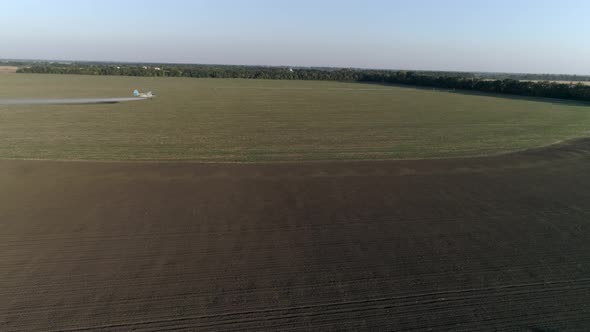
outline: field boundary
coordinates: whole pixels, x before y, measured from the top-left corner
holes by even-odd
[[[528,156],[542,153],[544,155],[551,154],[558,155],[562,152],[568,152],[575,151],[579,153],[590,154],[590,137],[581,137],[554,142],[548,145],[519,150],[490,154],[437,158],[418,158],[396,159],[350,159],[298,160],[258,161],[213,161],[189,159],[156,159],[134,160],[82,159],[54,159],[32,158],[0,158],[0,161],[17,161],[75,163],[132,164],[192,164],[215,165],[275,165],[280,164],[291,165],[295,164],[302,165],[333,164],[364,164],[374,162],[382,163],[393,162],[445,161],[475,160],[480,159],[482,160],[505,156]],[[562,154],[561,158],[566,158]]]

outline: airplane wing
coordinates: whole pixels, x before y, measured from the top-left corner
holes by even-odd
[[[51,105],[74,104],[110,104],[123,102],[134,101],[146,100],[146,98],[134,97],[126,97],[124,98],[74,98],[52,99],[6,99],[4,100],[0,99],[0,105]]]

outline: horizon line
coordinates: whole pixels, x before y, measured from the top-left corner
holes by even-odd
[[[335,69],[373,70],[392,71],[404,71],[427,72],[471,73],[496,74],[537,75],[564,75],[571,76],[590,77],[590,73],[586,74],[553,73],[551,72],[528,72],[490,71],[480,70],[476,71],[460,70],[425,69],[411,69],[389,68],[367,67],[349,67],[317,65],[312,66],[294,65],[274,65],[252,64],[237,64],[182,62],[169,62],[165,61],[161,62],[153,61],[130,61],[108,60],[79,60],[65,59],[15,58],[0,58],[0,63],[5,62],[59,62],[82,63],[138,64],[161,65],[191,65],[214,66],[260,67],[275,68],[299,68],[320,69],[324,68]]]

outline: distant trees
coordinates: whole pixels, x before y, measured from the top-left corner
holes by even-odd
[[[590,101],[590,86],[578,82],[590,79],[590,77],[570,75],[534,74],[506,74],[405,71],[351,69],[317,68],[300,68],[248,66],[202,65],[163,64],[65,63],[35,63],[17,70],[21,73],[40,73],[131,76],[214,78],[266,79],[285,80],[316,80],[368,82],[422,86],[444,89],[455,89],[526,96],[555,98]],[[547,81],[550,80],[579,81],[576,83],[560,83]]]
[[[522,81],[511,79],[494,80],[477,78],[444,76],[433,76],[401,71],[393,74],[376,73],[365,75],[358,80],[368,82],[378,82],[432,87],[446,89],[455,89],[495,93],[537,97],[568,99],[590,101],[590,86],[579,83],[561,83],[545,81],[538,82],[528,81]]]

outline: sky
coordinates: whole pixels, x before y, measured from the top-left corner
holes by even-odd
[[[114,0],[3,0],[0,4],[0,59],[41,59],[260,65],[317,66],[393,69],[472,71],[538,73],[590,74],[590,1],[584,0],[358,0],[185,0],[154,1]]]

